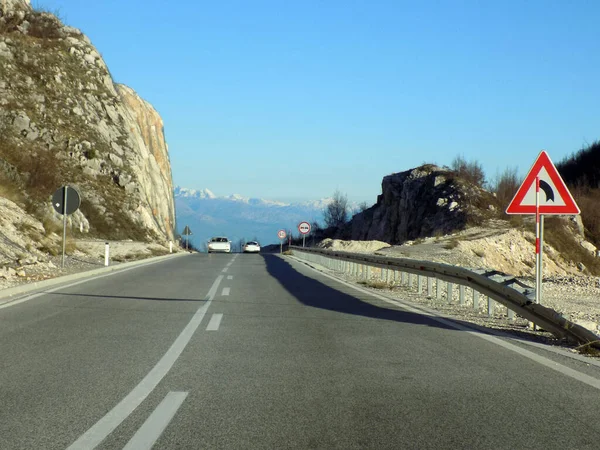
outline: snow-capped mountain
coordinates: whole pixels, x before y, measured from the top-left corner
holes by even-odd
[[[178,196],[182,198],[189,198],[208,199],[212,199],[216,198],[216,195],[208,189],[198,190],[190,189],[177,186],[174,190],[175,196]]]
[[[262,245],[266,245],[279,242],[277,236],[277,231],[281,229],[290,230],[297,234],[297,226],[301,221],[316,222],[323,226],[323,209],[331,202],[331,198],[293,203],[288,203],[263,199],[250,198],[237,194],[226,196],[217,196],[208,189],[196,190],[177,186],[174,191],[176,205],[178,233],[187,225],[192,231],[191,242],[201,249],[203,244],[213,236],[220,235],[228,237],[234,244],[241,240],[258,240]]]

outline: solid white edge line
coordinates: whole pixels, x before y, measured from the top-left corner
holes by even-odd
[[[206,331],[217,331],[219,328],[223,315],[222,313],[214,313],[211,318],[206,329]]]
[[[409,305],[400,300],[392,299],[384,296],[353,285],[345,281],[320,271],[301,260],[294,258],[295,260],[304,264],[311,269],[324,276],[359,291],[370,295],[380,299],[386,302],[403,308],[411,312],[426,316],[433,320],[456,329],[466,332],[473,336],[483,339],[521,355],[542,365],[577,380],[597,389],[600,389],[600,379],[593,377],[575,370],[518,346],[505,341],[497,337],[488,335],[463,325],[456,323],[451,317],[443,318],[439,316],[434,312],[424,311]]]
[[[219,275],[208,292],[206,303],[199,308],[186,326],[171,346],[150,372],[143,378],[137,386],[110,411],[71,445],[67,450],[83,449],[93,449],[98,445],[134,411],[153,390],[169,371],[185,348],[204,317],[215,295],[224,276]]]
[[[230,294],[230,289],[229,287],[225,287],[224,289],[223,287],[222,294],[220,295],[225,296],[229,296]]]
[[[0,304],[0,309],[2,309],[17,305],[47,294],[55,292],[62,289],[68,288],[88,282],[124,273],[136,269],[163,262],[162,260],[137,265],[133,267],[125,268],[96,276],[92,276],[79,281],[63,285],[27,296],[22,298]]]
[[[169,392],[127,444],[123,450],[142,450],[151,449],[155,443],[162,434],[184,401],[189,392]]]

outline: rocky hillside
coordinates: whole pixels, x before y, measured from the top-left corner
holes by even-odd
[[[375,241],[376,245],[394,246],[384,252],[460,265],[466,267],[483,267],[520,276],[534,275],[535,261],[535,225],[532,216],[508,217],[503,211],[507,205],[502,205],[493,194],[459,176],[452,170],[432,165],[425,165],[414,169],[385,176],[382,183],[382,192],[374,206],[354,216],[351,221],[341,228],[324,230],[316,239],[335,238],[346,242],[334,244],[338,247],[359,245],[357,241]],[[595,245],[587,240],[585,221],[579,216],[546,217],[544,226],[545,274],[560,275],[581,274],[600,275],[600,253]],[[324,240],[320,245],[329,249],[334,241]]]
[[[442,235],[463,229],[468,225],[478,224],[495,213],[496,209],[492,194],[460,179],[451,170],[433,165],[425,165],[414,169],[385,176],[382,182],[382,194],[378,196],[377,203],[370,208],[354,216],[347,226],[340,230],[338,235],[346,239],[359,240],[378,240],[393,244],[428,236]]]
[[[0,226],[20,229],[20,234],[31,235],[23,241],[39,248],[40,235],[48,238],[61,221],[50,204],[51,194],[62,185],[68,184],[77,188],[82,198],[81,209],[68,220],[72,231],[110,239],[134,239],[152,241],[172,240],[175,223],[175,210],[170,162],[161,118],[151,105],[143,100],[131,88],[115,84],[107,67],[100,54],[87,37],[75,28],[63,25],[56,16],[32,9],[29,0],[1,0],[0,10],[0,195],[4,198],[3,207],[11,211],[12,222]],[[29,219],[19,217],[27,213]]]

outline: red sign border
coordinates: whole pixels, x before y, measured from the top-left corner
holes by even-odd
[[[536,209],[535,205],[522,205],[521,203],[531,187],[535,185],[535,178],[544,167],[558,191],[565,205],[539,205],[539,213],[546,215],[576,215],[580,214],[580,210],[570,193],[568,189],[546,151],[543,150],[538,156],[517,192],[512,200],[506,210],[506,214],[536,214]]]
[[[304,221],[300,223],[299,223],[297,227],[299,232],[304,235],[305,235],[309,234],[311,230],[311,226],[309,222]],[[306,232],[305,233],[300,230],[300,226],[303,224],[307,224],[308,226],[308,231]]]

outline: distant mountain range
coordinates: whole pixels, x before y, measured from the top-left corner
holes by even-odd
[[[175,190],[175,198],[177,221],[177,230],[180,234],[185,226],[189,226],[192,232],[190,240],[197,248],[202,249],[205,242],[213,236],[226,236],[236,245],[242,240],[257,240],[263,245],[278,243],[277,233],[279,229],[291,230],[297,235],[297,224],[303,221],[317,222],[323,227],[323,210],[333,199],[327,198],[311,201],[291,203],[255,198],[249,198],[236,194],[225,196],[218,196],[207,189],[195,190],[177,186]],[[350,208],[356,208],[353,203]]]

